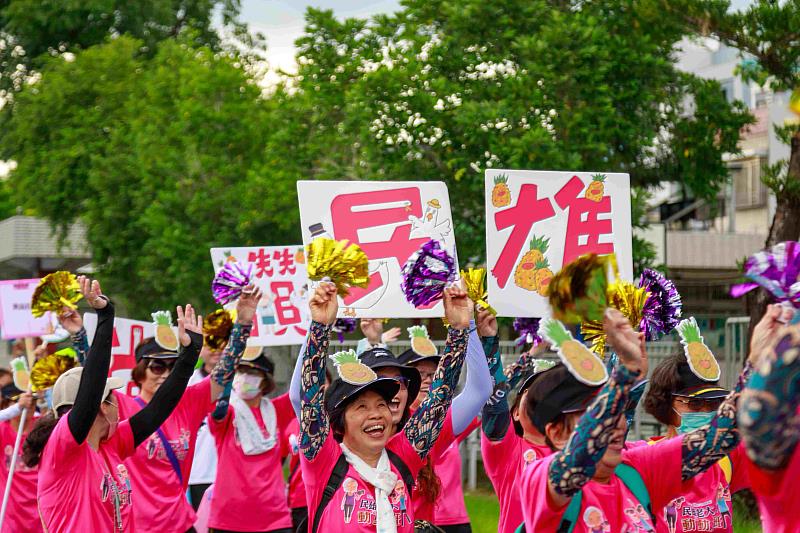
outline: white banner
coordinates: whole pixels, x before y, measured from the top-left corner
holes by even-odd
[[[40,279],[23,279],[19,280],[6,280],[0,281],[0,333],[5,340],[27,337],[41,336],[52,332],[49,313],[39,318],[34,318],[31,312],[31,299]]]
[[[215,273],[221,269],[225,261],[235,260],[242,264],[252,263],[253,267],[254,282],[262,289],[263,295],[257,307],[257,315],[248,345],[253,346],[265,346],[298,345],[304,342],[310,323],[307,292],[307,275],[303,245],[289,245],[287,246],[267,246],[216,248],[210,250]],[[233,308],[237,305],[233,302],[226,307]]]
[[[394,318],[415,317],[419,318],[444,316],[441,301],[426,309],[417,309],[407,302],[401,290],[401,270],[408,258],[430,239],[437,239],[455,258],[456,248],[448,191],[444,182],[307,181],[297,181],[303,241],[306,246],[312,239],[312,231],[338,240],[347,239],[359,245],[370,260],[370,284],[366,289],[352,288],[348,297],[340,301],[339,316],[348,317]]]
[[[505,170],[491,169],[485,175],[487,270],[487,283],[490,303],[501,316],[520,317],[548,317],[547,287],[552,276],[565,264],[584,254],[593,253],[605,255],[615,252],[621,278],[629,281],[633,279],[630,183],[629,174],[607,173]]]

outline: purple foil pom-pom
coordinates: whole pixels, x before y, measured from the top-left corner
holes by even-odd
[[[638,286],[647,290],[649,294],[643,308],[641,321],[639,325],[639,330],[645,333],[646,339],[650,341],[656,340],[661,336],[673,330],[680,321],[682,306],[682,300],[673,282],[657,271],[649,269],[644,269]]]
[[[344,334],[349,333],[355,331],[357,322],[355,318],[338,318],[334,324],[332,330],[337,333],[338,339],[340,343],[344,343]]]
[[[454,281],[456,273],[454,259],[441,245],[438,240],[430,240],[409,258],[403,267],[402,274],[401,288],[408,302],[418,308],[427,306],[436,301],[442,299],[445,287]]]
[[[731,290],[731,294],[735,297],[739,297],[760,286],[767,290],[777,302],[787,302],[796,308],[800,307],[800,281],[798,277],[800,273],[800,243],[793,241],[786,241],[777,244],[769,249],[757,253],[748,258],[745,264],[745,276],[753,282],[734,286]]]
[[[540,324],[540,318],[533,318],[519,317],[514,319],[513,324],[513,328],[519,336],[516,340],[516,346],[523,346],[529,344],[538,345],[542,340],[538,333]]]
[[[244,288],[251,283],[252,279],[253,265],[249,263],[245,266],[235,261],[230,262],[226,261],[223,266],[213,279],[211,286],[214,300],[219,304],[224,305],[239,298]]]

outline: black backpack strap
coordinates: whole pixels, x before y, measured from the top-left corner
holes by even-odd
[[[409,468],[402,459],[401,457],[391,450],[387,448],[386,450],[389,460],[397,469],[403,481],[407,488],[409,496],[410,497],[414,487],[415,483],[414,477]]]
[[[320,521],[325,509],[333,497],[335,493],[342,484],[349,467],[349,466],[343,453],[337,461],[325,487],[322,497],[314,515],[311,532],[317,533]]]

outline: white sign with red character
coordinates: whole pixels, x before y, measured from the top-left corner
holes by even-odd
[[[629,174],[606,173],[506,170],[492,169],[485,173],[487,267],[489,300],[500,316],[521,317],[541,317],[549,315],[547,296],[550,279],[565,264],[584,254],[593,253],[605,255],[615,252],[621,279],[633,280],[630,185]]]
[[[346,239],[360,246],[369,259],[370,281],[366,288],[351,288],[349,296],[340,301],[339,317],[393,318],[440,317],[444,314],[441,301],[426,308],[417,309],[406,301],[401,289],[401,270],[408,258],[430,239],[436,239],[455,258],[455,239],[447,185],[441,182],[309,181],[298,181],[297,185],[304,245],[320,235],[338,240]]]
[[[126,392],[130,394],[135,391],[135,384],[130,380],[132,368],[136,365],[135,356],[135,350],[142,340],[154,335],[154,326],[152,322],[148,322],[118,317],[115,316],[112,343],[112,359],[110,369],[111,375],[125,379],[128,383]],[[83,318],[89,341],[91,344],[97,325],[97,315],[93,313],[84,313]]]
[[[253,279],[256,285],[262,289],[263,295],[257,307],[257,315],[248,345],[260,346],[298,345],[303,343],[310,323],[307,292],[307,274],[303,247],[299,244],[285,246],[264,246],[221,248],[212,248],[210,252],[215,273],[219,271],[225,262],[235,260],[242,264],[252,263],[253,267]],[[232,302],[225,308],[235,308],[236,303]]]
[[[31,313],[31,302],[32,296],[40,280],[41,279],[31,279],[9,280],[0,281],[0,333],[3,339],[8,340],[17,338],[41,336],[52,332],[49,313],[39,318],[35,318]]]

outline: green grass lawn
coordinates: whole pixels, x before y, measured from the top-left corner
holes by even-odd
[[[486,490],[478,490],[473,492],[465,492],[465,502],[471,521],[473,533],[496,533],[499,514],[498,502],[494,494]],[[741,502],[737,500],[734,504],[734,532],[739,533],[761,533],[762,529],[757,518],[745,510]]]

